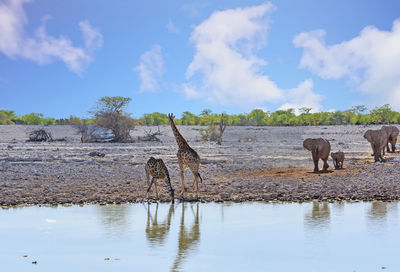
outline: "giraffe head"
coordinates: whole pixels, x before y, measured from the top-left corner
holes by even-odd
[[[170,194],[172,204],[173,202],[174,204],[174,190],[172,187],[168,189],[169,194]]]
[[[170,195],[171,199],[171,202],[174,203],[174,190],[171,184],[170,178],[168,174],[167,179],[169,183],[168,191]]]
[[[169,113],[168,116],[169,122],[173,122],[173,121],[175,117],[172,113]]]

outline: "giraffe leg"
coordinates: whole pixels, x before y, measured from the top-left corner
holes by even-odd
[[[193,175],[194,175],[194,179],[193,183],[191,187],[191,192],[194,192],[194,188],[196,185],[196,193],[198,193],[198,176],[199,176],[198,172],[192,171]]]
[[[155,178],[154,176],[151,180],[150,185],[148,187],[146,194],[146,199],[150,191],[152,186],[156,179]]]
[[[158,193],[157,186],[157,182],[154,183],[156,195],[157,200],[159,198]]]
[[[185,193],[185,189],[184,178],[184,174],[183,170],[180,170],[181,187],[181,194],[184,195]]]
[[[198,173],[196,173],[195,176],[194,184],[196,184],[196,195],[198,195],[199,186],[198,185]]]
[[[147,186],[149,186],[149,184],[150,176],[148,171],[146,171],[146,178]]]
[[[180,170],[181,187],[181,195],[184,195],[185,194],[185,190],[184,175],[185,166],[181,158],[181,157],[178,156],[178,162]]]

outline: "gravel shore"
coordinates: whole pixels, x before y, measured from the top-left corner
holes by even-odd
[[[199,126],[180,126],[180,130],[189,143],[199,154],[201,158],[200,172],[204,181],[198,185],[200,190],[198,197],[188,192],[184,200],[205,202],[218,201],[294,201],[299,202],[313,200],[338,201],[343,200],[381,200],[388,201],[400,199],[400,153],[386,154],[387,163],[374,163],[369,143],[362,137],[366,130],[379,128],[380,126],[261,127],[227,127],[223,140],[222,145],[200,141]],[[177,146],[171,130],[169,126],[161,126],[160,142],[138,142],[126,144],[114,143],[80,143],[80,138],[71,126],[49,126],[44,128],[52,133],[53,138],[65,141],[35,143],[27,142],[27,133],[40,127],[14,125],[16,126],[0,126],[0,206],[27,204],[54,204],[115,203],[140,202],[144,200],[146,186],[144,166],[150,156],[163,159],[170,172],[172,184],[176,191],[176,198],[179,199],[180,183],[176,154]],[[344,152],[346,157],[343,170],[333,170],[333,162],[329,160],[331,173],[312,174],[313,165],[310,153],[302,147],[303,140],[309,137],[322,137],[329,140],[334,152],[340,150]],[[144,136],[146,131],[158,128],[141,126],[132,131],[132,137]],[[159,182],[160,201],[170,201],[165,186]],[[185,184],[188,189],[194,180],[189,169],[185,171]],[[87,154],[94,151],[105,153],[105,157],[92,157]],[[155,200],[152,193],[150,200]]]

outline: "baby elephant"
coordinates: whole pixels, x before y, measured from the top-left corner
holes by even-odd
[[[314,172],[318,172],[319,171],[318,164],[320,158],[323,162],[323,171],[327,171],[329,167],[327,160],[328,160],[331,149],[330,143],[326,140],[321,138],[312,139],[310,138],[306,138],[303,143],[303,147],[310,151],[311,151],[313,160],[314,162]]]
[[[146,198],[148,195],[154,182],[156,195],[158,199],[157,184],[157,179],[161,179],[165,181],[168,187],[168,191],[170,195],[172,203],[174,203],[174,190],[172,187],[168,170],[164,163],[162,159],[156,159],[152,156],[147,162],[145,167],[148,189],[147,188]],[[149,177],[152,176],[151,182],[149,184]]]
[[[331,157],[332,157],[335,169],[343,169],[343,165],[344,159],[345,157],[343,152],[339,151],[340,152],[333,152],[331,153]]]

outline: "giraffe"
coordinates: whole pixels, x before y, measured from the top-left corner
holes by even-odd
[[[158,199],[158,195],[157,186],[156,180],[160,179],[164,180],[168,186],[168,191],[171,197],[171,200],[173,204],[174,202],[174,190],[172,187],[168,170],[164,163],[162,159],[155,159],[154,157],[150,157],[150,158],[147,162],[145,168],[146,175],[148,188],[147,190],[146,197],[147,197],[151,188],[154,182],[156,195]],[[149,179],[151,175],[152,176],[152,180],[149,184]]]
[[[173,119],[175,118],[172,113],[168,114],[169,123],[172,129],[175,138],[178,145],[178,150],[177,154],[180,171],[181,185],[181,194],[184,195],[185,193],[184,175],[184,171],[188,166],[192,172],[194,176],[194,181],[191,187],[192,193],[196,185],[196,194],[198,194],[198,178],[202,183],[202,178],[198,172],[200,164],[200,158],[196,151],[192,149],[178,130],[175,124]]]
[[[170,271],[181,271],[180,267],[185,259],[195,247],[199,244],[200,240],[200,232],[199,203],[196,203],[196,209],[193,209],[193,206],[191,206],[192,212],[194,216],[194,221],[191,226],[192,227],[188,228],[187,221],[185,227],[185,203],[181,204],[182,209],[182,213],[181,217],[179,234],[178,245],[178,251],[172,267]]]

